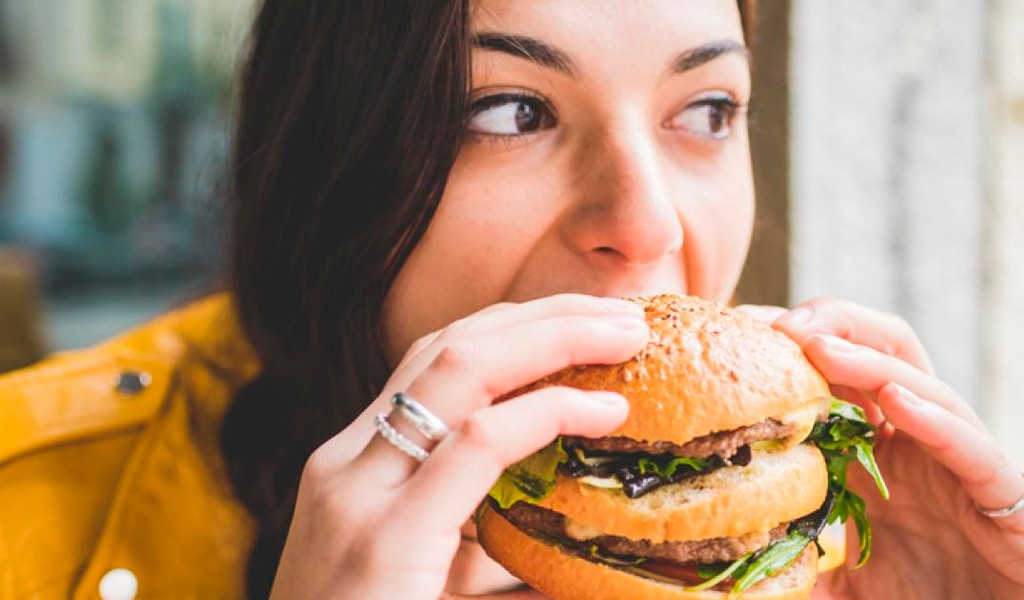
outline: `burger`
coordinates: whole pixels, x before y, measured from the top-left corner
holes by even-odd
[[[861,540],[859,566],[870,556],[870,531],[862,499],[846,488],[846,467],[858,461],[874,476],[882,495],[889,495],[872,456],[874,432],[860,408],[831,397],[826,381],[791,339],[743,313],[697,298],[664,295],[633,300],[644,307],[651,336],[641,353],[623,364],[573,366],[509,394],[508,398],[549,385],[620,392],[631,404],[628,418],[616,431],[601,439],[563,436],[535,454],[506,469],[477,512],[478,539],[485,551],[515,576],[554,599],[716,599],[741,594],[754,600],[809,598],[816,580],[820,535],[826,523],[854,520]]]

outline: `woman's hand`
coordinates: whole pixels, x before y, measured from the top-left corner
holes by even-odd
[[[641,350],[648,336],[642,309],[629,302],[575,295],[562,295],[520,304],[503,304],[486,309],[416,342],[396,368],[385,389],[358,420],[314,452],[302,473],[295,512],[272,592],[274,598],[438,599],[443,596],[453,559],[460,546],[460,529],[506,466],[544,447],[558,435],[604,436],[624,421],[629,407],[619,395],[549,387],[494,405],[494,398],[571,364],[623,362]],[[418,400],[450,427],[451,433],[433,447],[400,418],[391,418],[392,426],[431,452],[424,463],[418,463],[377,435],[372,422],[376,414],[389,411],[389,398],[400,390]],[[510,592],[508,599],[525,600],[532,592]]]
[[[1012,505],[1024,496],[1024,476],[999,448],[969,404],[937,377],[919,340],[908,325],[898,318],[840,300],[817,299],[777,316],[772,325],[795,340],[831,384],[834,395],[862,406],[879,431],[875,455],[892,493],[889,501],[881,499],[870,477],[860,469],[850,468],[850,486],[867,501],[867,513],[874,530],[873,556],[866,566],[856,572],[841,568],[822,577],[815,598],[1024,598],[1024,510],[1005,518],[984,517],[975,507],[1000,508]],[[848,533],[848,559],[851,566],[857,557],[856,535]],[[749,311],[766,317],[771,309],[753,307]]]

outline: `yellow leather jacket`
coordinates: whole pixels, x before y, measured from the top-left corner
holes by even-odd
[[[139,598],[230,598],[242,596],[244,567],[253,539],[253,523],[232,493],[219,451],[219,426],[236,389],[259,370],[257,360],[243,340],[227,295],[217,295],[178,310],[93,349],[60,354],[30,368],[0,377],[0,598],[98,598],[101,580],[114,568],[128,569],[136,578]]]

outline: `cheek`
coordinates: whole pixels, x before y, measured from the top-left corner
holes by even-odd
[[[454,167],[440,204],[425,234],[402,269],[386,298],[384,320],[387,353],[394,364],[415,339],[445,326],[457,319],[504,300],[533,248],[555,219],[553,192],[558,187],[549,172],[532,169],[526,164],[515,170],[504,164],[481,160],[469,149],[461,154]]]
[[[750,243],[753,221],[753,203],[752,198],[748,201],[736,204],[713,206],[706,218],[711,225],[705,230],[695,234],[699,238],[710,237],[695,244],[705,249],[710,256],[705,262],[709,265],[704,272],[695,273],[697,279],[704,284],[698,294],[725,302],[733,295],[735,287],[739,279]]]
[[[564,195],[558,191],[563,188],[558,169],[544,164],[534,153],[518,157],[514,151],[495,157],[493,152],[480,151],[478,158],[476,150],[470,145],[460,156],[452,172],[439,212],[431,226],[441,241],[457,259],[445,269],[464,284],[480,290],[473,295],[481,302],[493,303],[505,299],[505,293],[514,282],[518,272],[540,239],[544,237],[557,219]]]
[[[724,162],[715,176],[705,178],[689,197],[683,200],[684,238],[684,249],[690,293],[724,302],[729,300],[739,279],[749,246],[754,222],[754,192],[748,152],[741,146],[733,157]]]

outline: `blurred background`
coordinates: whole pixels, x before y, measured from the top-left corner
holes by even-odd
[[[975,405],[1007,448],[1024,463],[1024,407],[1015,380],[1024,360],[1024,66],[1024,1],[1004,0],[965,3],[954,0],[762,0],[763,28],[755,46],[755,97],[752,130],[759,198],[758,230],[737,300],[788,305],[822,294],[840,296],[904,316],[922,336],[940,374]],[[216,287],[223,237],[220,208],[225,189],[234,73],[256,0],[3,0],[0,4],[0,371],[24,366],[52,352],[87,346]]]
[[[19,367],[48,352],[87,346],[204,290],[215,275],[221,247],[219,208],[224,188],[232,73],[250,15],[252,0],[3,0],[0,4],[0,288],[1,368]]]

